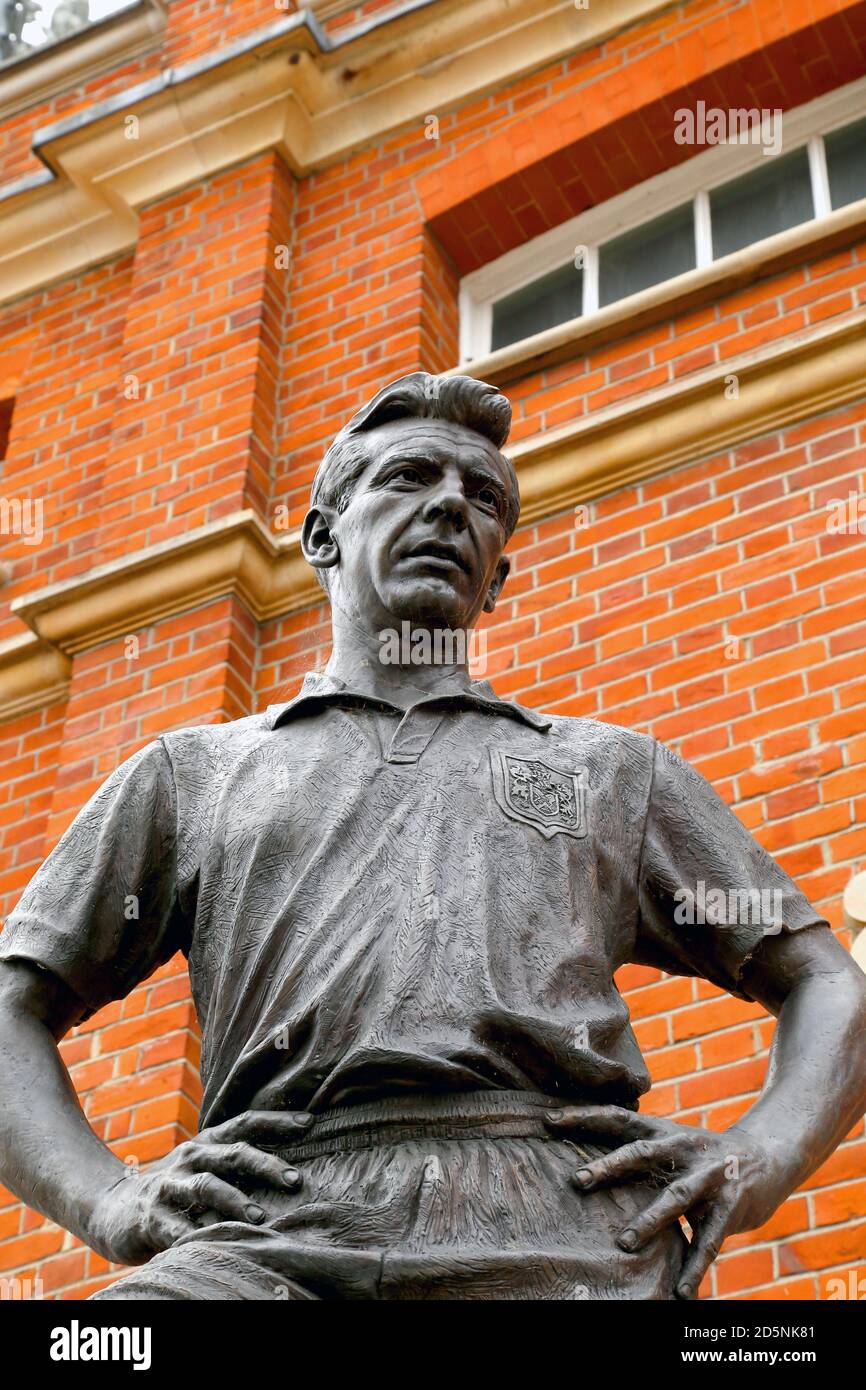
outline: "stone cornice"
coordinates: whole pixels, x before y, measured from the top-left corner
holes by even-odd
[[[829,323],[798,338],[788,338],[517,445],[509,450],[518,472],[523,500],[521,520],[524,524],[831,409],[866,396],[866,309],[841,321]],[[259,622],[313,606],[323,598],[314,575],[302,558],[298,532],[276,537],[248,510],[95,569],[82,576],[26,594],[13,602],[12,610],[33,632],[0,646],[0,719],[55,699],[71,654],[224,595],[236,594]],[[739,395],[731,400],[725,396],[725,377],[738,378]]]
[[[258,622],[309,606],[321,592],[312,569],[304,562],[297,533],[276,538],[250,509],[195,529],[184,535],[96,567],[82,576],[37,590],[12,602],[11,609],[40,638],[69,656],[120,635],[133,634],[167,616],[192,609],[222,595],[237,594]]]
[[[707,457],[778,428],[815,416],[866,395],[866,309],[797,337],[791,336],[688,376],[509,448],[521,485],[521,525],[702,457]],[[739,395],[730,399],[725,393],[725,381],[736,375]]]
[[[71,666],[71,660],[56,648],[29,633],[24,633],[0,644],[0,719],[4,722],[64,698],[67,689]]]
[[[667,0],[613,0],[578,11],[570,0],[412,0],[403,7],[328,36],[310,10],[288,16],[230,46],[158,76],[36,133],[33,146],[55,178],[31,175],[0,194],[0,303],[135,246],[139,208],[271,148],[280,151],[294,172],[301,176],[351,154],[434,112],[445,112],[486,90],[493,90],[667,8]],[[127,139],[125,117],[138,117],[138,139]]]
[[[121,66],[157,47],[165,30],[167,0],[140,0],[134,7],[94,23],[89,27],[59,42],[46,45],[0,71],[0,124],[39,102],[51,99],[71,87],[79,87],[107,69]]]

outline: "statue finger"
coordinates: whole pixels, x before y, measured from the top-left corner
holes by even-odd
[[[202,1223],[195,1218],[211,1210],[217,1213],[221,1220],[239,1221],[245,1224],[260,1224],[264,1219],[265,1213],[262,1207],[229,1183],[209,1172],[201,1172],[188,1179],[169,1179],[163,1184],[162,1193],[174,1207],[197,1225]]]
[[[566,1133],[576,1131],[631,1139],[645,1136],[652,1132],[653,1120],[621,1107],[610,1105],[597,1106],[591,1105],[564,1106],[560,1109],[551,1109],[545,1112],[545,1122],[553,1131]]]
[[[574,1174],[573,1180],[580,1189],[586,1191],[631,1177],[653,1173],[663,1174],[666,1168],[668,1178],[675,1169],[677,1148],[676,1141],[671,1139],[653,1140],[643,1139],[628,1143],[604,1156],[581,1165]]]
[[[232,1143],[196,1145],[188,1163],[193,1172],[208,1171],[230,1181],[240,1175],[271,1187],[295,1189],[301,1184],[301,1176],[297,1168],[287,1163],[285,1159],[242,1141]]]
[[[231,1143],[245,1141],[255,1145],[273,1147],[299,1140],[305,1134],[315,1117],[307,1112],[283,1111],[247,1111],[205,1132],[208,1139],[220,1143]]]
[[[705,1275],[720,1252],[723,1241],[728,1233],[729,1212],[717,1206],[694,1230],[693,1239],[676,1287],[677,1296],[682,1299],[694,1298]]]
[[[640,1249],[667,1227],[684,1215],[701,1200],[713,1179],[712,1173],[707,1170],[675,1179],[641,1213],[632,1219],[628,1228],[624,1229],[617,1238],[617,1244],[624,1250],[632,1252]]]

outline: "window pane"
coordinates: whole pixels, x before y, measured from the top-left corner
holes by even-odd
[[[825,145],[831,197],[831,205],[834,209],[866,197],[866,119],[833,132],[825,137]]]
[[[582,315],[583,272],[570,263],[493,304],[492,351]]]
[[[694,268],[696,263],[693,204],[689,203],[613,239],[601,246],[599,262],[599,304],[603,306]]]
[[[711,191],[710,198],[713,256],[717,259],[811,218],[814,214],[807,150],[804,148],[784,157],[765,156],[760,168]]]

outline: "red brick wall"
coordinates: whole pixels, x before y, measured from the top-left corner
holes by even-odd
[[[498,132],[513,144],[531,112],[538,164],[574,139],[552,105],[577,90],[585,112],[604,110],[612,89],[648,101],[632,80],[642,54],[675,61],[683,84],[724,68],[726,84],[752,80],[760,103],[759,64],[736,70],[731,52],[761,22],[778,39],[778,6],[734,2],[674,5],[654,22],[440,115],[440,142],[427,141],[418,122],[299,182],[269,153],[144,209],[135,252],[0,309],[0,375],[19,382],[3,484],[5,495],[45,496],[46,543],[7,545],[13,580],[0,593],[0,641],[23,630],[8,608],[12,597],[249,505],[269,523],[279,503],[301,519],[313,470],[333,430],[385,379],[419,367],[440,371],[457,361],[457,270],[442,221],[466,213],[471,190],[453,172],[481,169],[494,188]],[[851,872],[866,865],[866,670],[863,659],[866,538],[827,534],[827,501],[866,490],[866,401],[598,499],[580,526],[573,512],[548,518],[514,536],[512,576],[487,632],[489,670],[500,692],[532,704],[649,729],[695,763],[841,932],[839,896]],[[68,700],[0,726],[0,909],[4,915],[77,808],[118,762],[164,729],[243,716],[294,689],[302,672],[327,660],[328,624],[325,606],[256,626],[240,603],[226,598],[139,632],[140,656],[129,659],[122,638],[75,657]],[[765,278],[753,286],[511,384],[516,439],[525,439],[608,404],[718,364],[745,350],[853,311],[866,300],[866,246],[860,242]],[[64,1053],[97,1131],[124,1156],[147,1162],[196,1128],[197,1033],[182,962],[176,961],[65,1040]],[[771,1025],[762,1013],[702,983],[631,966],[620,975],[655,1082],[646,1108],[718,1128],[737,1118],[761,1083]],[[730,1240],[704,1292],[718,1296],[820,1297],[828,1270],[845,1270],[866,1256],[863,1125],[764,1230]],[[0,1270],[39,1273],[48,1292],[77,1298],[115,1276],[100,1259],[0,1192]],[[174,2],[160,64],[182,61],[274,19],[273,5]],[[813,17],[827,24],[837,12],[851,43],[832,47],[832,72],[818,47],[799,100],[863,70],[861,5],[815,0]],[[0,183],[21,171],[31,132],[91,90],[31,110],[12,138]],[[783,12],[790,42],[802,47],[809,8],[789,3]],[[646,175],[640,163],[618,174],[618,188]],[[274,251],[290,247],[290,271],[278,270]],[[123,390],[133,374],[142,386],[136,399]],[[114,73],[104,91],[133,79]]]

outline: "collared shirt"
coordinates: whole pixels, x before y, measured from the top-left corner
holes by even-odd
[[[365,1096],[406,1090],[524,1089],[633,1107],[651,1083],[613,974],[626,961],[702,976],[743,997],[742,965],[766,936],[825,922],[696,771],[649,736],[591,720],[542,715],[498,698],[486,683],[420,700],[405,712],[331,677],[309,676],[295,700],[230,724],[186,729],[163,736],[123,764],[83,809],[27,888],[0,939],[0,957],[31,959],[64,979],[91,1012],[128,992],[180,948],[186,955],[203,1038],[203,1127],[247,1108],[323,1108]]]

